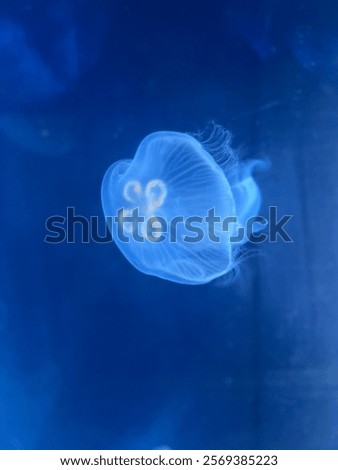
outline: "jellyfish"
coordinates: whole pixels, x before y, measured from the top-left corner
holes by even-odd
[[[194,285],[204,284],[231,272],[237,265],[239,247],[248,241],[251,235],[262,228],[256,224],[250,224],[249,231],[247,221],[257,215],[261,201],[260,191],[252,175],[253,170],[261,164],[254,160],[239,162],[231,145],[231,134],[220,126],[215,124],[207,136],[203,133],[195,135],[173,131],[160,131],[149,134],[140,144],[133,159],[120,160],[112,164],[106,172],[102,182],[101,195],[104,214],[114,242],[132,265],[143,273],[178,283]]]

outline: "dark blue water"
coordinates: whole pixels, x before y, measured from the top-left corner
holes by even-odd
[[[338,449],[338,289],[337,215],[338,211],[338,68],[337,64],[338,24],[334,1],[265,1],[237,0],[202,2],[101,1],[0,1],[0,200],[2,217],[0,255],[0,447],[6,449],[149,449],[161,447],[219,449]],[[269,159],[271,170],[256,176],[263,195],[262,215],[266,215],[270,205],[278,206],[278,213],[294,215],[288,227],[294,243],[266,243],[248,248],[252,255],[240,265],[240,277],[228,285],[183,286],[141,274],[132,267],[113,244],[81,243],[78,229],[74,243],[46,244],[45,220],[52,215],[66,216],[67,207],[74,207],[78,215],[100,217],[100,228],[105,230],[99,190],[104,172],[114,160],[132,157],[143,136],[158,130],[194,132],[204,128],[212,119],[233,132],[233,144],[243,158]]]

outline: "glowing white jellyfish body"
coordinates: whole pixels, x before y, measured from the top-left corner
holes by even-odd
[[[115,243],[132,265],[144,273],[183,284],[204,284],[231,271],[235,265],[235,252],[237,247],[247,241],[246,231],[242,237],[238,237],[238,227],[245,227],[245,220],[256,215],[260,205],[260,192],[251,175],[255,163],[238,164],[229,145],[229,134],[217,125],[207,140],[201,142],[190,135],[177,132],[163,131],[150,134],[140,144],[133,160],[121,160],[110,166],[104,177],[102,185],[102,201],[104,213]]]

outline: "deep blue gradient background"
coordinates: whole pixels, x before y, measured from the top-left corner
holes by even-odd
[[[338,206],[338,111],[338,24],[335,1],[237,0],[203,2],[103,0],[0,1],[0,201],[2,218],[0,256],[0,448],[8,449],[175,448],[338,449],[338,252],[336,239]],[[78,215],[100,215],[102,230],[104,225],[99,189],[104,172],[114,160],[132,157],[142,137],[156,130],[198,131],[212,119],[233,132],[235,146],[243,157],[269,158],[272,169],[257,176],[263,195],[262,214],[266,216],[268,205],[277,205],[280,214],[293,214],[288,230],[295,243],[263,243],[256,254],[242,264],[240,277],[231,285],[181,286],[143,275],[131,267],[113,244],[80,243],[52,245],[44,243],[46,218],[54,214],[65,215],[67,206],[74,206]]]

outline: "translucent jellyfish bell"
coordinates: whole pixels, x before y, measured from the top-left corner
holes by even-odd
[[[183,284],[204,284],[231,271],[236,263],[236,247],[246,241],[246,237],[239,239],[235,235],[238,227],[244,225],[246,218],[257,214],[260,203],[260,192],[251,175],[255,163],[238,164],[229,145],[229,135],[221,126],[216,126],[207,140],[201,142],[192,136],[184,133],[163,131],[150,134],[140,144],[133,160],[121,160],[110,166],[104,177],[102,185],[102,201],[104,213],[115,243],[133,266],[144,273]]]

